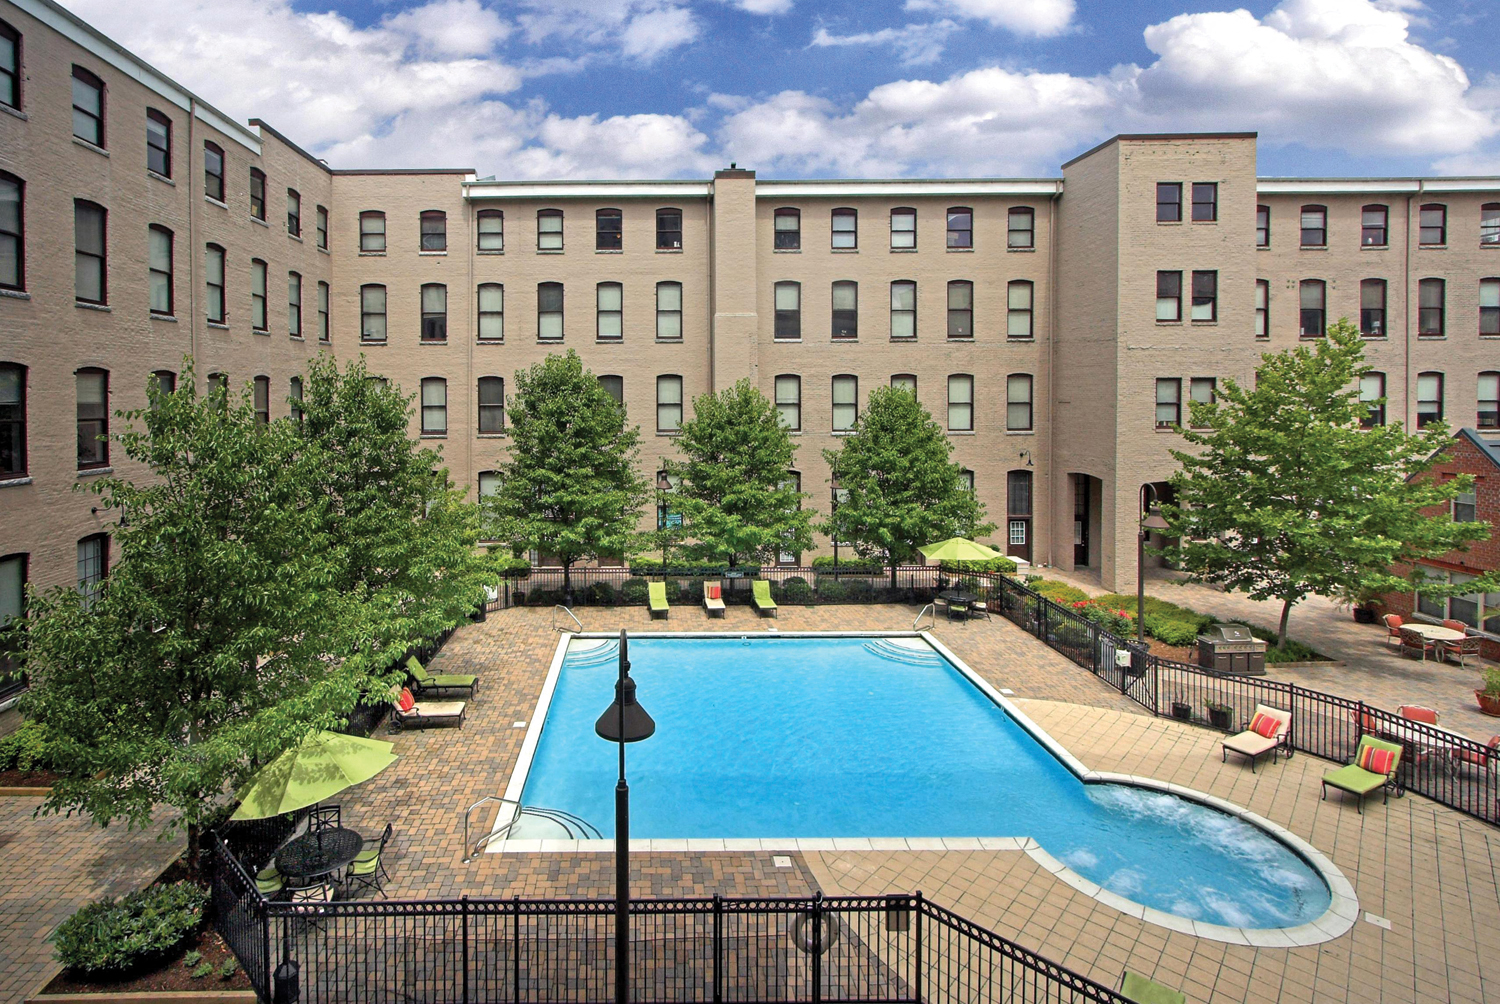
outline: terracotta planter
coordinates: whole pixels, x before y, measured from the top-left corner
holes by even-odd
[[[1492,695],[1476,689],[1475,694],[1480,710],[1487,715],[1500,717],[1500,695]]]

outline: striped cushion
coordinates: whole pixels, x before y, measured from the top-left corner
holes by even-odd
[[[1274,716],[1268,715],[1262,712],[1255,715],[1250,724],[1250,730],[1255,732],[1269,739],[1275,735],[1280,725],[1280,720]]]
[[[710,585],[708,588],[709,592],[708,593],[710,599],[717,600],[721,598],[721,585]]]
[[[1394,769],[1396,754],[1390,751],[1367,745],[1362,749],[1358,761],[1358,766],[1373,773],[1382,774],[1388,774]]]
[[[400,711],[405,712],[409,712],[414,708],[415,704],[413,696],[408,688],[403,688],[399,697],[397,704]]]

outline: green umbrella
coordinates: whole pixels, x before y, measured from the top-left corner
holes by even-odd
[[[971,561],[982,561],[1002,557],[1000,552],[965,538],[956,537],[919,548],[920,552],[928,558],[944,562]]]
[[[311,805],[378,774],[397,759],[391,743],[324,731],[309,735],[297,746],[283,753],[259,772],[253,781],[238,794],[241,803],[231,817],[236,821],[271,817]]]

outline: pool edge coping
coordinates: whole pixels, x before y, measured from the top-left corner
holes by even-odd
[[[1126,915],[1173,931],[1223,943],[1270,948],[1305,947],[1330,941],[1350,931],[1360,915],[1356,890],[1334,862],[1305,839],[1264,816],[1222,798],[1187,787],[1149,777],[1090,769],[929,631],[778,631],[772,627],[763,631],[631,632],[633,636],[672,639],[744,637],[768,634],[784,637],[921,638],[1085,784],[1119,784],[1175,795],[1238,818],[1271,834],[1316,870],[1330,891],[1330,907],[1314,921],[1288,928],[1243,928],[1197,921],[1137,903],[1082,876],[1040,846],[1033,837],[682,838],[678,839],[631,839],[630,850],[639,852],[854,851],[1023,851],[1049,873],[1072,888]],[[568,647],[573,640],[618,640],[619,632],[574,632],[560,636],[503,798],[519,804]],[[509,839],[492,841],[485,849],[487,853],[593,853],[614,851],[614,839]],[[507,805],[499,807],[491,833],[510,822]]]

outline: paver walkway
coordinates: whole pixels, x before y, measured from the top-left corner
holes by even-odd
[[[162,825],[143,831],[127,831],[122,822],[101,830],[83,817],[31,816],[41,799],[29,796],[0,796],[0,1002],[14,1004],[34,992],[58,970],[49,936],[59,924],[85,903],[107,895],[118,896],[141,888],[153,881],[183,850],[182,840],[157,840]]]

